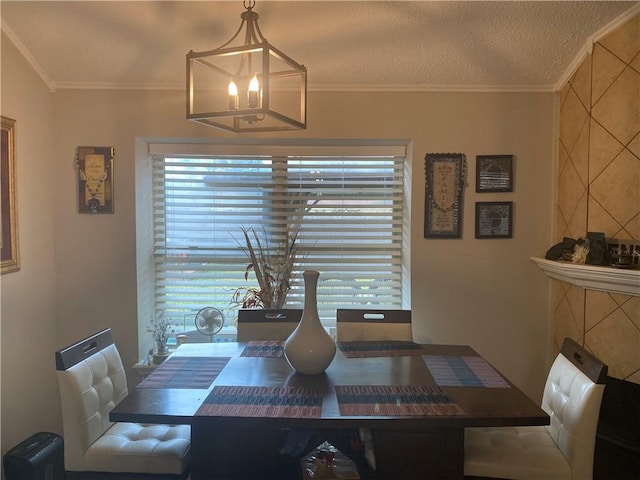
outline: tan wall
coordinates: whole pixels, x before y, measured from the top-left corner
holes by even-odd
[[[20,271],[0,276],[1,380],[1,440],[2,454],[17,440],[37,431],[59,430],[60,415],[56,409],[58,402],[53,353],[58,345],[56,313],[56,281],[54,249],[55,240],[54,211],[56,190],[55,177],[56,165],[53,154],[53,108],[52,95],[34,71],[28,66],[3,34],[1,41],[1,115],[16,119],[16,162],[18,241],[20,257]]]
[[[558,194],[556,239],[585,237],[587,232],[604,232],[606,237],[640,244],[640,16],[636,16],[594,44],[593,51],[580,65],[561,93]],[[565,336],[569,336],[584,344],[610,366],[610,375],[640,383],[640,298],[586,290],[555,281],[555,340],[557,349]]]
[[[552,353],[548,279],[528,258],[543,253],[552,240],[555,95],[551,93],[309,92],[309,128],[305,131],[286,134],[290,138],[399,138],[412,140],[411,295],[417,341],[470,344],[534,399],[539,401]],[[59,90],[51,95],[6,39],[2,45],[2,113],[12,113],[18,120],[19,149],[20,233],[23,271],[2,278],[2,453],[37,430],[61,431],[60,408],[54,370],[53,351],[109,325],[127,367],[139,360],[136,289],[135,144],[138,137],[213,137],[232,136],[185,120],[185,100],[183,91]],[[467,155],[468,177],[464,197],[463,238],[458,240],[424,240],[423,235],[424,195],[424,157],[427,152],[461,152]],[[77,214],[77,172],[74,165],[75,150],[79,145],[114,146],[114,215]],[[512,153],[515,157],[515,192],[475,194],[475,155]],[[515,203],[514,239],[474,239],[474,205],[476,201],[509,200]]]

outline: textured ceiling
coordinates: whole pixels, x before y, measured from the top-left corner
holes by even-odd
[[[538,90],[553,89],[592,35],[631,9],[638,7],[638,2],[604,1],[446,2],[430,1],[258,1],[254,9],[260,16],[259,27],[268,41],[307,68],[310,89],[457,89]],[[244,7],[241,1],[110,1],[38,2],[1,0],[0,7],[3,30],[17,46],[51,88],[184,88],[186,52],[216,49],[232,37],[238,28]]]

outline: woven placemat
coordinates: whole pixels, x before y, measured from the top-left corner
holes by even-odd
[[[242,357],[270,357],[272,358],[283,357],[284,353],[284,341],[249,341],[241,354]]]
[[[510,388],[509,383],[485,360],[481,357],[477,356],[453,356],[425,355],[423,358],[429,370],[437,385],[441,386],[456,387],[508,388]]]
[[[322,396],[317,389],[292,387],[256,386],[215,386],[196,413],[199,416],[263,417],[292,418],[319,418],[322,410]]]

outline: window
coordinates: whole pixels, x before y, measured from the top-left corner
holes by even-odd
[[[242,228],[254,229],[273,246],[287,239],[287,232],[298,232],[298,260],[286,304],[287,308],[302,308],[304,292],[302,273],[305,269],[319,270],[318,309],[325,326],[335,324],[336,308],[402,308],[408,287],[406,279],[407,249],[407,200],[405,192],[405,145],[278,146],[272,145],[210,145],[204,147],[152,144],[153,210],[154,308],[180,320],[206,306],[213,306],[223,311],[227,324],[234,323],[237,305],[230,302],[237,288],[258,285],[252,272],[245,281],[247,263]]]

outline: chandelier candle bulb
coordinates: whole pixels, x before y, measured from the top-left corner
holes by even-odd
[[[259,107],[259,95],[260,87],[258,79],[256,73],[252,78],[249,83],[248,92],[248,106],[251,108],[255,108]]]
[[[239,101],[238,88],[235,82],[231,80],[228,85],[229,105],[229,110],[238,110],[239,106]]]

